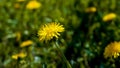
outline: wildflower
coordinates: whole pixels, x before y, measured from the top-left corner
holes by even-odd
[[[32,9],[30,10],[35,9],[36,9],[41,7],[41,3],[35,0],[33,0],[29,2],[26,6],[27,9]]]
[[[33,41],[29,40],[22,42],[20,46],[21,47],[25,47],[30,45],[33,44]]]
[[[60,25],[59,23],[51,22],[53,23],[49,23],[44,25],[40,28],[38,32],[39,40],[42,41],[48,41],[52,39],[53,39],[53,37],[57,38],[58,40],[58,36],[60,36],[59,32],[63,32],[64,30],[64,29],[63,25]]]
[[[96,7],[90,7],[86,9],[86,12],[96,12],[97,8],[96,10]]]
[[[20,32],[16,32],[16,41],[19,41],[21,38],[21,33]]]
[[[12,59],[16,59],[17,61],[18,57],[18,54],[14,54],[16,55],[12,55]]]
[[[23,58],[27,56],[26,53],[25,53],[22,52],[17,55],[21,58]]]
[[[104,56],[105,58],[110,57],[114,56],[112,57],[117,58],[120,54],[119,55],[120,51],[120,42],[112,42],[114,43],[110,43],[106,48],[105,46]]]
[[[103,17],[103,21],[107,22],[106,21],[114,20],[112,19],[116,18],[116,14],[114,13],[110,13],[108,14]]]
[[[23,58],[27,56],[27,54],[22,52],[17,54],[12,55],[12,58],[17,60],[19,58]]]

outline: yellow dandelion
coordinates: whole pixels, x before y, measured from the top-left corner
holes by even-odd
[[[20,52],[20,53],[12,55],[12,59],[18,60],[17,59],[19,58],[23,58],[27,56],[27,54],[23,52]]]
[[[108,14],[103,17],[103,21],[107,22],[106,21],[114,20],[112,19],[116,18],[117,15],[114,13],[110,13]]]
[[[106,58],[114,56],[112,57],[117,58],[120,54],[119,55],[120,51],[120,42],[115,42],[111,43],[107,46],[105,47],[104,56]]]
[[[96,7],[90,7],[86,9],[86,12],[96,12],[97,11]]]
[[[12,59],[13,59],[17,60],[18,58],[18,54],[14,54],[16,55],[12,55]]]
[[[35,0],[33,0],[29,2],[28,3],[26,6],[27,9],[32,9],[30,10],[35,9],[36,9],[41,7],[41,3]]]
[[[19,41],[21,38],[21,33],[20,32],[16,32],[16,41]]]
[[[53,23],[49,23],[44,25],[40,28],[38,32],[39,40],[42,41],[48,41],[52,39],[53,39],[54,36],[57,40],[59,35],[60,36],[59,32],[63,32],[64,30],[64,29],[63,25],[60,25],[60,23],[51,22]]]
[[[29,40],[22,42],[20,45],[20,47],[25,47],[30,45],[34,43],[32,42],[34,41]]]
[[[23,58],[27,56],[27,54],[26,53],[22,52],[17,55],[21,58]]]

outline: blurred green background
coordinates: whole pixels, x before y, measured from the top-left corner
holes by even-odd
[[[104,48],[111,42],[116,41],[120,41],[120,1],[118,0],[38,0],[36,1],[42,5],[38,8],[34,9],[27,9],[26,6],[29,2],[31,0],[0,0],[0,68],[66,68],[64,63],[60,56],[59,56],[56,48],[50,44],[46,45],[42,43],[38,40],[38,36],[37,34],[39,27],[43,24],[51,22],[58,22],[65,26],[65,32],[60,36],[59,41],[60,47],[63,52],[73,68],[119,68],[120,60],[119,62],[120,56],[116,59],[104,59],[103,52],[104,54]],[[114,13],[118,16],[114,19],[109,21],[103,21],[103,17],[107,14],[109,14],[110,13]],[[15,54],[17,54],[21,52],[25,52],[26,56],[22,58],[20,56],[16,59],[12,57]],[[32,43],[28,44],[29,46],[24,47],[20,47],[21,44],[29,39]],[[93,7],[94,9],[93,11],[88,8]],[[35,6],[34,4],[31,6]]]

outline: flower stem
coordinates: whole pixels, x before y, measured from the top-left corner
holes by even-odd
[[[57,47],[58,51],[59,52],[60,52],[62,58],[66,64],[67,66],[67,68],[72,68],[72,67],[68,61],[63,53],[60,48],[57,42],[56,42],[53,44]]]

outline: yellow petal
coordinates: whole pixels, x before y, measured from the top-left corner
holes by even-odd
[[[22,42],[20,45],[20,47],[25,47],[30,45],[34,43],[32,42],[34,41],[29,40]]]

